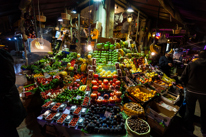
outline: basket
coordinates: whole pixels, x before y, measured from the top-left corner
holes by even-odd
[[[132,117],[128,117],[125,122],[125,128],[127,131],[128,135],[126,136],[131,137],[150,137],[150,128],[149,124],[145,121],[143,120],[147,125],[149,128],[148,132],[144,133],[138,133],[133,131],[129,126],[127,122],[129,118],[130,118]]]
[[[71,19],[71,15],[67,13],[67,9],[65,9],[65,13],[61,13],[61,18],[64,20],[70,20]]]
[[[144,116],[144,111],[140,111],[139,113],[139,111],[135,111],[126,107],[127,102],[123,107],[123,109],[126,115],[131,116],[133,115]],[[138,103],[133,103],[136,104]],[[140,106],[139,103],[138,105]]]
[[[42,22],[46,22],[46,16],[43,15],[43,12],[42,15],[36,15],[37,21]]]

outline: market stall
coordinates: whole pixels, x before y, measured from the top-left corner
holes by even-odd
[[[169,127],[170,123],[179,110],[178,102],[181,102],[181,93],[183,89],[181,85],[176,85],[175,80],[168,77],[162,72],[149,64],[148,56],[137,52],[133,48],[128,41],[110,44],[110,42],[102,43],[97,43],[95,49],[88,52],[87,56],[83,58],[75,52],[66,53],[60,50],[56,53],[51,53],[35,63],[24,68],[31,71],[31,75],[27,75],[29,81],[33,81],[33,83],[24,87],[24,96],[27,97],[33,94],[40,94],[43,101],[41,115],[37,119],[39,123],[42,127],[47,126],[54,128],[52,134],[56,134],[67,135],[71,133],[75,135],[92,134],[116,134],[123,135],[130,134],[134,136],[138,134],[148,136],[151,129],[156,131],[160,134],[164,134],[165,130]],[[132,119],[133,119],[138,120],[134,124]],[[134,115],[138,116],[138,118],[132,116]],[[51,131],[46,132],[51,133]]]

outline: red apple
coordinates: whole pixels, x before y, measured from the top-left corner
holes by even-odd
[[[81,85],[79,84],[75,85],[78,87]]]
[[[114,96],[114,92],[111,92],[110,95],[110,97],[113,97]]]
[[[110,97],[109,100],[110,103],[113,104],[117,101],[116,100],[114,97]]]
[[[98,92],[97,95],[100,96],[101,96],[101,93]]]
[[[99,99],[96,100],[97,104],[102,104],[102,102],[103,100],[99,98]]]
[[[73,89],[75,90],[79,88],[75,87]]]
[[[96,99],[97,98],[97,94],[96,93],[92,93],[91,96],[92,99]]]
[[[121,91],[116,91],[115,94],[118,98],[121,97],[122,93]]]
[[[109,90],[109,85],[105,85],[104,83],[103,87],[105,90]]]
[[[108,84],[108,80],[106,79],[104,79],[103,82],[106,86]]]
[[[100,80],[97,82],[100,84],[102,84],[102,81]]]
[[[97,81],[96,80],[92,80],[92,84],[95,85],[97,84]]]
[[[111,85],[113,82],[112,80],[109,81]]]
[[[92,88],[93,91],[97,91],[98,90],[98,86],[94,85]]]
[[[69,89],[72,90],[74,88],[71,86],[69,86]]]
[[[115,77],[113,80],[113,83],[116,83],[117,79]]]
[[[114,78],[118,78],[118,75],[114,74],[113,77]]]
[[[94,78],[98,78],[98,74],[94,74]]]
[[[114,82],[112,85],[114,88],[116,86]]]
[[[77,84],[77,82],[74,82],[75,87]]]
[[[115,83],[116,85],[120,85],[121,83],[118,79]]]

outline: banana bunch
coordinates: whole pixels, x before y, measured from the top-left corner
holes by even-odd
[[[81,85],[79,88],[80,91],[85,91],[87,86],[88,85]]]
[[[156,53],[154,54],[158,54],[158,53],[154,48],[154,44],[153,42],[150,46],[150,51]]]
[[[175,79],[173,79],[169,78],[166,74],[163,74],[162,80],[168,83],[173,84],[171,83],[176,82]]]

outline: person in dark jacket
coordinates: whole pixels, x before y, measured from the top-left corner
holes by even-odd
[[[185,128],[192,133],[194,131],[193,122],[193,118],[195,110],[196,102],[198,100],[200,105],[201,113],[201,129],[204,137],[206,137],[206,79],[205,81],[206,75],[206,51],[201,51],[199,54],[199,59],[193,62],[188,64],[188,65],[185,69],[182,75],[181,80],[186,87],[187,88],[186,97],[186,108],[185,117],[184,115]]]
[[[172,55],[168,52],[166,52],[164,57],[163,55],[159,60],[159,64],[160,70],[166,74],[166,75],[170,77],[170,74],[171,68],[173,65],[173,59],[169,56]]]
[[[19,93],[15,85],[15,80],[14,65],[13,67],[14,62],[12,56],[6,51],[2,49],[0,49],[0,96],[0,106],[1,110],[0,117],[0,137],[18,137],[18,134],[16,128],[17,127],[19,126],[25,117],[26,116],[26,112],[25,108],[24,108],[19,96]]]

